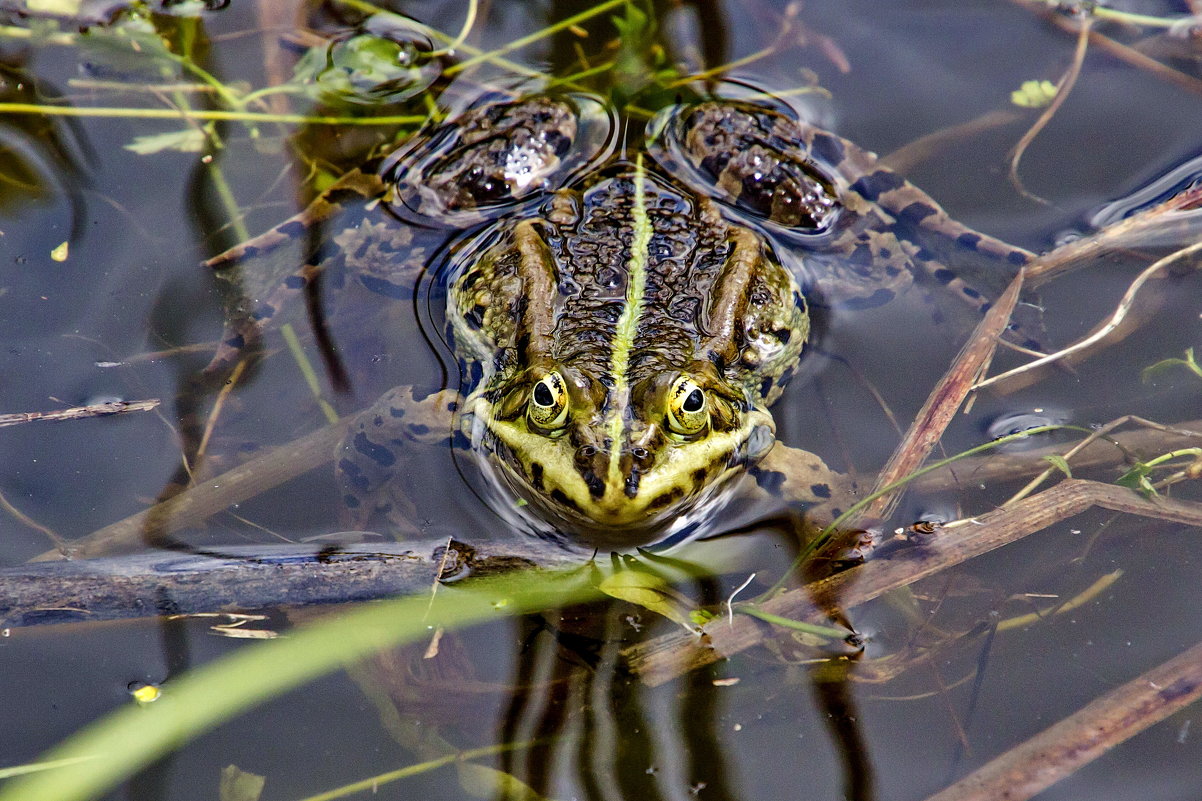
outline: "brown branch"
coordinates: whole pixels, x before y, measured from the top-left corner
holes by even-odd
[[[319,544],[230,546],[199,553],[161,551],[111,558],[35,563],[0,569],[0,628],[71,622],[88,622],[159,615],[190,614],[359,601],[397,595],[427,593],[439,575],[478,577],[516,569],[566,567],[582,563],[588,556],[548,548],[533,540],[471,546],[441,538],[432,541],[366,543],[335,547]]]
[[[973,773],[931,797],[927,801],[1021,801],[1028,799],[1089,763],[1123,742],[1197,700],[1202,694],[1202,643],[1150,671],[1096,699],[1077,712],[995,759]]]
[[[159,398],[140,401],[116,401],[93,404],[54,411],[0,414],[0,427],[9,426],[33,422],[48,422],[73,420],[152,410],[160,404]]]
[[[1163,498],[1147,500],[1127,488],[1084,480],[1067,480],[1042,493],[963,524],[945,527],[928,545],[913,547],[891,558],[880,558],[783,594],[759,606],[765,612],[798,620],[822,621],[824,616],[812,599],[835,597],[846,610],[1024,537],[1094,506],[1195,526],[1202,526],[1202,504]],[[726,658],[763,641],[772,630],[747,616],[736,616],[732,622],[721,620],[708,625],[703,640],[673,632],[622,651],[630,670],[648,685],[657,686],[695,668]]]

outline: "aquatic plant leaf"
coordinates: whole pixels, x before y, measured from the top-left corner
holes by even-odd
[[[140,155],[149,155],[169,151],[197,153],[203,150],[205,142],[205,133],[199,128],[190,128],[185,130],[149,135],[136,136],[131,143],[124,145],[124,149],[131,151]]]
[[[79,37],[80,71],[90,78],[131,82],[157,82],[181,79],[182,68],[172,58],[164,40],[149,22],[136,16],[122,17],[120,23],[114,26],[91,28]]]
[[[1116,484],[1130,488],[1149,498],[1159,494],[1149,478],[1154,467],[1149,463],[1139,462],[1116,480]]]
[[[677,599],[664,579],[649,572],[628,569],[619,571],[602,579],[598,586],[599,590],[608,596],[640,606],[663,616],[681,625],[691,631],[695,630],[689,611]]]
[[[358,105],[375,105],[400,102],[416,95],[427,88],[439,74],[440,68],[428,58],[432,47],[426,42],[409,37],[404,39],[399,31],[394,37],[365,33],[330,42],[326,47],[310,49],[296,66],[294,79],[307,87],[316,98],[328,103],[348,103]]]
[[[1184,359],[1176,358],[1165,359],[1149,366],[1141,372],[1141,380],[1147,382],[1157,374],[1178,366],[1182,366],[1202,379],[1202,368],[1196,360],[1193,347],[1186,349]]]
[[[265,784],[265,777],[244,771],[232,764],[222,769],[219,787],[219,801],[259,801]]]
[[[496,799],[500,801],[548,801],[529,786],[511,774],[482,764],[467,762],[461,762],[456,765],[460,787],[471,797],[482,799]]]
[[[1011,92],[1010,99],[1013,105],[1026,108],[1041,108],[1050,105],[1056,94],[1057,88],[1053,83],[1047,80],[1032,80],[1023,82],[1019,89]]]
[[[1051,464],[1063,473],[1069,478],[1073,478],[1070,466],[1064,457],[1058,454],[1050,454],[1043,457],[1043,459]]]

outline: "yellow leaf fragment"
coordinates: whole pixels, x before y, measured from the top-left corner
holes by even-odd
[[[69,241],[65,241],[53,249],[50,254],[51,260],[58,262],[64,262],[68,259],[69,253]]]

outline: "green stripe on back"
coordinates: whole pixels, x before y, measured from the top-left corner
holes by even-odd
[[[614,393],[619,402],[609,421],[609,435],[611,442],[609,477],[611,485],[620,479],[620,440],[622,432],[624,413],[628,400],[628,370],[630,353],[637,333],[646,287],[649,248],[653,231],[646,204],[645,174],[641,152],[636,158],[634,180],[635,196],[632,210],[633,234],[624,308],[616,326],[611,358],[611,372],[614,382]]]

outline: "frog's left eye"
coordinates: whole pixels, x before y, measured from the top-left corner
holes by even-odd
[[[531,392],[527,410],[528,420],[537,428],[550,431],[562,428],[567,421],[568,397],[564,380],[558,372],[550,372],[535,384]]]
[[[683,435],[692,435],[701,432],[709,422],[709,412],[707,399],[704,390],[692,380],[682,376],[676,380],[669,391],[667,414],[668,427],[672,432]]]

